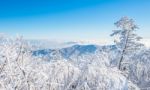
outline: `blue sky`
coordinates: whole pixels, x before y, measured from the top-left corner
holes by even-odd
[[[31,39],[42,39],[63,40],[68,40],[89,39],[97,39],[110,38],[109,34],[110,35],[112,31],[116,27],[112,24],[123,16],[127,16],[134,19],[139,26],[141,28],[136,32],[140,35],[145,38],[150,38],[150,0],[0,0],[0,31],[1,33],[5,33],[10,35],[14,35],[19,34],[24,36],[24,38]]]

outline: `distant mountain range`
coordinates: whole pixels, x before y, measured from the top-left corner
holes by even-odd
[[[49,58],[54,56],[56,56],[51,54],[56,54],[61,56],[62,57],[66,59],[70,59],[72,56],[76,57],[81,56],[87,54],[92,54],[96,52],[97,51],[105,50],[109,49],[109,51],[114,51],[114,49],[116,49],[115,45],[102,46],[96,45],[81,45],[77,44],[75,45],[59,49],[42,49],[33,51],[33,55],[36,56],[43,56],[41,57],[45,56],[49,56]]]
[[[34,46],[38,47],[40,49],[44,49],[48,48],[52,49],[56,49],[61,48],[59,49],[63,48],[68,47],[75,45],[78,45],[76,44],[81,45],[96,45],[100,46],[109,45],[113,45],[113,41],[104,39],[105,40],[85,40],[71,41],[61,41],[47,40],[28,40],[30,43],[31,44]],[[150,47],[150,39],[142,39],[141,43],[144,43],[146,47]]]

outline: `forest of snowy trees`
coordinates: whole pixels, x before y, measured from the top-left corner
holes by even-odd
[[[118,21],[114,24],[120,29],[118,30],[114,30],[111,36],[115,36],[118,38],[114,40],[114,45],[99,46],[95,46],[96,50],[93,52],[90,51],[91,47],[81,48],[86,46],[78,45],[72,46],[72,48],[68,47],[65,49],[60,48],[49,51],[45,49],[44,51],[39,50],[34,44],[34,46],[26,40],[19,36],[15,38],[10,37],[4,34],[0,34],[0,90],[150,90],[150,49],[145,47],[144,45],[139,42],[142,38],[138,36],[135,32],[138,28],[134,21],[126,17],[123,17]],[[42,53],[42,55],[39,54]]]

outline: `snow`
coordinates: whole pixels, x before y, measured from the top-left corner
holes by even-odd
[[[141,42],[142,43],[147,47],[150,48],[150,39],[148,38],[144,38],[146,39],[142,39]]]
[[[133,89],[137,90],[139,89],[136,85],[129,83],[127,82],[129,82],[125,76],[123,76],[121,72],[115,67],[111,67],[110,62],[111,58],[107,52],[109,49],[108,50],[106,46],[100,49],[105,51],[96,51],[92,53],[91,52],[87,53],[83,53],[81,56],[71,55],[72,59],[71,60],[67,60],[61,56],[60,55],[58,50],[57,50],[51,54],[51,55],[55,56],[50,60],[52,61],[47,60],[48,58],[33,56],[32,51],[32,49],[30,45],[20,37],[19,37],[15,39],[9,38],[1,38],[0,49],[1,50],[0,55],[1,57],[0,62],[1,60],[0,73],[0,89],[5,90],[133,90]],[[82,47],[78,46],[76,46],[81,48],[75,48],[75,50],[77,49],[82,51],[87,50],[91,47],[85,45]],[[73,55],[77,52],[72,52]]]

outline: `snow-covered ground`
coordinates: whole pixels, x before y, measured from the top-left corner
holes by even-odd
[[[0,90],[141,90],[138,88],[146,88],[150,87],[150,65],[149,67],[150,62],[149,57],[150,59],[150,50],[147,48],[135,53],[133,56],[127,56],[126,60],[129,64],[128,69],[127,67],[127,72],[123,72],[118,69],[118,58],[119,53],[116,48],[116,46],[111,44],[108,40],[96,41],[98,40],[90,40],[65,42],[43,41],[28,41],[31,43],[27,43],[26,40],[22,40],[22,38],[18,38],[14,39],[4,37],[6,38],[1,38],[0,49]],[[149,41],[143,42],[146,43]]]

